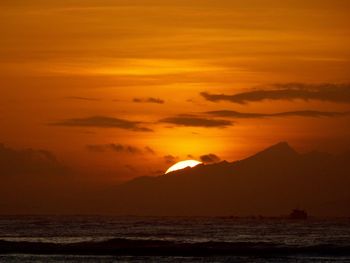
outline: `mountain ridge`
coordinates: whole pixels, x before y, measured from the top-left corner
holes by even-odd
[[[257,153],[247,158],[233,162],[224,161],[212,164],[203,164],[193,167],[154,177],[143,177],[135,179],[118,186],[108,195],[106,203],[113,202],[113,207],[108,208],[110,213],[144,215],[171,215],[188,216],[197,215],[201,216],[236,215],[240,216],[257,215],[276,216],[289,213],[291,209],[299,205],[307,210],[311,215],[324,216],[350,216],[350,209],[344,200],[350,200],[350,158],[346,155],[336,156],[311,153],[307,155],[298,153],[285,142],[280,142]]]

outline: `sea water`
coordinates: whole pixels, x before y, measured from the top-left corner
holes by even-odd
[[[313,218],[306,220],[292,220],[272,218],[186,217],[180,217],[92,216],[0,216],[0,262],[350,262],[350,219],[321,219]],[[132,250],[105,251],[104,246],[124,246],[124,242]],[[78,244],[67,252],[62,252],[61,246]],[[94,250],[87,251],[83,248],[94,244]],[[139,248],[133,251],[133,244]],[[48,250],[45,244],[50,245]]]

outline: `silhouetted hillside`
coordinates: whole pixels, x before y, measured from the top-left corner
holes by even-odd
[[[107,196],[108,200],[99,208],[107,212],[121,214],[152,215],[258,215],[284,215],[297,206],[304,208],[312,215],[325,216],[350,216],[350,159],[348,154],[336,156],[317,152],[313,152],[306,154],[299,154],[286,143],[282,142],[272,146],[246,159],[230,163],[225,161],[219,163],[207,165],[199,165],[193,168],[188,168],[157,177],[144,177],[133,180],[120,186]]]

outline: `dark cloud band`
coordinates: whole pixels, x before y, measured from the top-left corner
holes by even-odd
[[[325,117],[332,117],[349,116],[350,112],[336,112],[316,111],[312,110],[294,111],[274,113],[246,113],[228,110],[220,110],[216,111],[210,111],[205,113],[213,116],[220,117],[224,117],[241,119],[258,118],[284,117],[312,117],[316,118]]]
[[[77,127],[84,127],[107,128],[117,128],[135,131],[145,132],[149,132],[153,130],[150,129],[145,127],[140,126],[141,122],[131,121],[117,118],[101,116],[92,116],[94,117],[68,119],[58,122],[49,124],[52,125],[56,126]]]
[[[135,98],[134,97],[133,102],[138,103],[149,103],[160,104],[164,104],[165,102],[165,101],[159,98],[156,98],[151,97],[147,98]]]
[[[202,117],[194,116],[180,115],[178,116],[165,118],[160,120],[159,122],[172,124],[174,125],[192,127],[201,127],[210,128],[221,127],[225,127],[233,125],[233,122],[227,120],[211,119]]]
[[[251,91],[238,93],[230,95],[226,94],[212,94],[205,92],[200,93],[206,100],[214,102],[225,101],[240,104],[245,104],[251,102],[257,102],[265,100],[298,100],[296,99],[305,100],[315,100],[342,103],[350,103],[350,84],[316,84],[294,83],[289,83],[285,84],[275,84],[267,87],[263,87]]]

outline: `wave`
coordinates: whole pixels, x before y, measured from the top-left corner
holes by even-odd
[[[332,244],[323,244],[307,246],[291,246],[265,242],[208,242],[188,243],[158,240],[139,240],[131,239],[115,238],[110,240],[102,241],[71,243],[56,243],[0,240],[0,254],[13,254],[17,253],[28,254],[38,254],[93,255],[122,255],[145,256],[209,256],[232,255],[267,256],[307,255],[322,256],[350,256],[350,245],[341,246]]]

